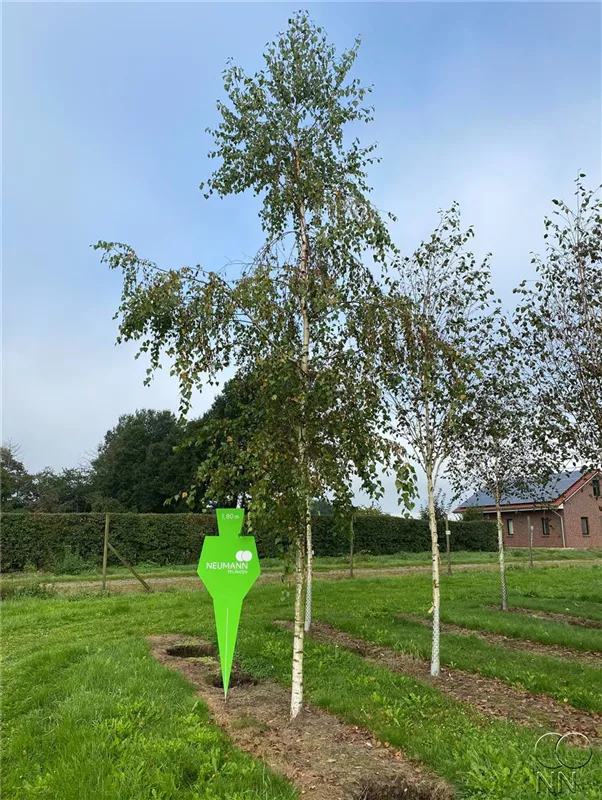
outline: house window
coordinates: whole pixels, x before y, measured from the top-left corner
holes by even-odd
[[[511,519],[507,519],[507,533],[510,537],[514,535],[514,521]]]
[[[589,521],[588,517],[581,517],[581,531],[583,536],[589,536]]]
[[[546,516],[541,518],[542,528],[542,535],[544,536],[548,536],[550,535],[550,531],[549,520]]]
[[[592,483],[593,495],[596,499],[600,497],[600,478],[596,478],[592,480]]]

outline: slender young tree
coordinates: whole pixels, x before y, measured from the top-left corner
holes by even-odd
[[[553,216],[544,220],[546,247],[545,257],[534,256],[531,263],[535,264],[537,276],[534,282],[524,280],[516,291],[522,298],[516,313],[516,323],[521,334],[523,359],[538,394],[538,403],[545,408],[546,427],[542,429],[541,447],[549,452],[562,453],[566,459],[597,468],[602,466],[602,302],[602,199],[599,193],[601,186],[594,190],[586,189],[583,183],[584,173],[579,173],[576,181],[575,202],[571,204],[555,199]]]
[[[537,446],[542,419],[542,410],[534,403],[535,397],[529,382],[521,372],[517,355],[521,343],[513,336],[506,319],[499,317],[485,350],[477,376],[478,381],[471,395],[471,403],[466,407],[463,422],[457,429],[456,446],[448,464],[447,473],[457,491],[484,491],[493,498],[496,511],[502,610],[508,611],[508,598],[505,565],[504,532],[502,513],[502,503],[515,493],[524,493],[534,496],[539,495],[554,465],[546,462],[544,455]]]
[[[448,212],[441,215],[440,223],[429,239],[421,244],[412,256],[399,260],[386,280],[382,312],[387,318],[381,329],[382,373],[397,433],[426,475],[429,525],[432,545],[432,647],[431,674],[435,676],[440,673],[440,604],[439,555],[436,510],[437,481],[454,450],[464,409],[476,387],[475,372],[479,364],[481,344],[493,322],[490,306],[489,269],[488,258],[480,266],[465,246],[473,235],[472,229],[461,232],[458,206],[454,204]]]
[[[385,224],[367,198],[366,168],[375,161],[373,145],[363,149],[357,140],[343,140],[347,124],[371,121],[373,111],[364,104],[369,90],[349,76],[360,42],[338,56],[321,29],[312,24],[304,12],[290,18],[288,28],[266,51],[264,68],[251,77],[231,63],[223,73],[227,101],[217,103],[222,120],[212,134],[216,146],[210,156],[221,162],[203,188],[207,198],[251,191],[261,197],[260,218],[266,241],[256,258],[236,276],[200,268],[164,269],[139,257],[128,245],[98,242],[110,266],[124,271],[120,338],[141,340],[141,351],[150,353],[151,371],[159,366],[163,351],[173,359],[172,374],[178,375],[183,413],[189,408],[192,389],[215,380],[222,370],[233,365],[257,382],[257,418],[243,451],[228,460],[229,470],[236,470],[241,458],[250,477],[248,522],[251,528],[267,524],[270,513],[278,512],[278,525],[291,535],[296,548],[296,577],[291,716],[297,717],[303,701],[304,587],[308,587],[307,606],[311,604],[311,504],[314,498],[333,498],[342,509],[352,503],[351,481],[357,477],[366,491],[377,494],[381,491],[376,464],[389,458],[386,442],[378,433],[382,406],[372,360],[357,345],[369,343],[375,305],[364,301],[376,291],[367,256],[382,264],[390,242]],[[237,438],[226,444],[236,451]]]

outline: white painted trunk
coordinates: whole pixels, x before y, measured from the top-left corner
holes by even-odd
[[[292,683],[290,717],[294,720],[301,710],[303,701],[303,664],[304,642],[303,609],[303,595],[305,572],[303,541],[300,536],[297,545],[295,576],[296,580],[295,601],[294,632],[292,674]]]
[[[427,469],[427,484],[429,519],[429,527],[431,536],[432,556],[432,650],[430,674],[438,677],[440,673],[440,601],[439,554],[437,524],[435,506],[434,488],[431,469]]]
[[[498,537],[498,549],[500,576],[501,584],[502,610],[507,611],[508,609],[507,588],[506,584],[505,567],[503,532],[503,523],[499,501],[496,504],[497,527]]]

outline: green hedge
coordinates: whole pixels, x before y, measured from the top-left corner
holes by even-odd
[[[82,513],[31,514],[14,512],[1,514],[1,571],[20,570],[28,563],[40,569],[53,569],[64,557],[66,549],[90,563],[100,563],[102,559],[105,513]],[[204,533],[217,533],[215,518],[194,514],[154,514],[110,513],[110,541],[123,557],[133,564],[143,561],[152,561],[162,564],[192,563],[198,556]],[[109,551],[109,564],[118,564],[116,557]]]
[[[383,555],[401,552],[421,552],[430,551],[431,547],[430,533],[427,521],[375,515],[373,516],[357,516],[354,523],[355,551],[378,555]],[[497,547],[497,534],[495,524],[489,521],[465,522],[450,522],[450,549],[455,550],[471,550],[494,551]],[[338,530],[332,518],[324,516],[314,518],[313,535],[315,554],[323,556],[338,556],[348,552],[349,546],[349,530]],[[446,545],[444,529],[442,525],[439,531],[440,548],[444,550]]]
[[[39,569],[52,569],[64,560],[66,552],[87,562],[99,564],[102,557],[105,515],[101,513],[34,514],[16,512],[1,514],[1,571],[22,570],[28,563]],[[198,559],[204,535],[217,533],[215,517],[201,514],[151,514],[111,513],[110,518],[110,541],[125,558],[133,564],[152,561],[161,564],[189,564]],[[427,522],[420,520],[380,516],[358,516],[355,521],[355,551],[379,555],[403,551],[418,552],[430,550],[430,539]],[[496,531],[493,523],[484,521],[450,523],[452,550],[494,550],[496,546]],[[314,516],[314,549],[317,556],[341,556],[349,551],[349,531],[337,525],[332,516]],[[265,557],[280,555],[275,541],[279,531],[275,530],[257,536],[259,555]],[[117,559],[110,553],[110,564],[118,564]],[[445,536],[440,531],[441,546],[445,547]]]

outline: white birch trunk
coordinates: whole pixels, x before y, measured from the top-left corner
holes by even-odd
[[[504,543],[503,536],[503,522],[500,509],[499,496],[496,499],[496,513],[497,521],[498,543],[498,549],[500,576],[501,584],[502,610],[507,611],[508,607],[507,591],[505,571]]]
[[[304,545],[302,534],[300,532],[297,542],[296,564],[295,575],[296,582],[294,616],[294,630],[291,701],[290,718],[295,719],[302,709],[303,697],[303,666],[304,644],[303,609],[303,595],[305,572]]]
[[[296,577],[295,620],[291,706],[291,720],[301,712],[303,697],[303,660],[304,632],[310,628],[312,607],[312,549],[311,504],[312,499],[305,424],[306,396],[309,386],[309,365],[310,331],[307,297],[309,278],[309,239],[307,231],[305,215],[305,205],[303,201],[299,204],[298,215],[300,242],[300,265],[303,290],[300,299],[300,306],[302,322],[302,344],[301,367],[304,384],[302,388],[301,421],[299,432],[299,448],[301,479],[305,497],[304,512],[304,531],[300,531],[297,552]],[[303,584],[305,580],[307,587],[305,618],[303,616]],[[300,180],[300,167],[298,147],[296,142],[296,164],[297,176]]]
[[[434,491],[431,466],[427,465],[427,484],[429,519],[429,527],[431,536],[432,554],[432,649],[430,675],[439,676],[440,672],[440,589],[439,566],[439,553]]]

